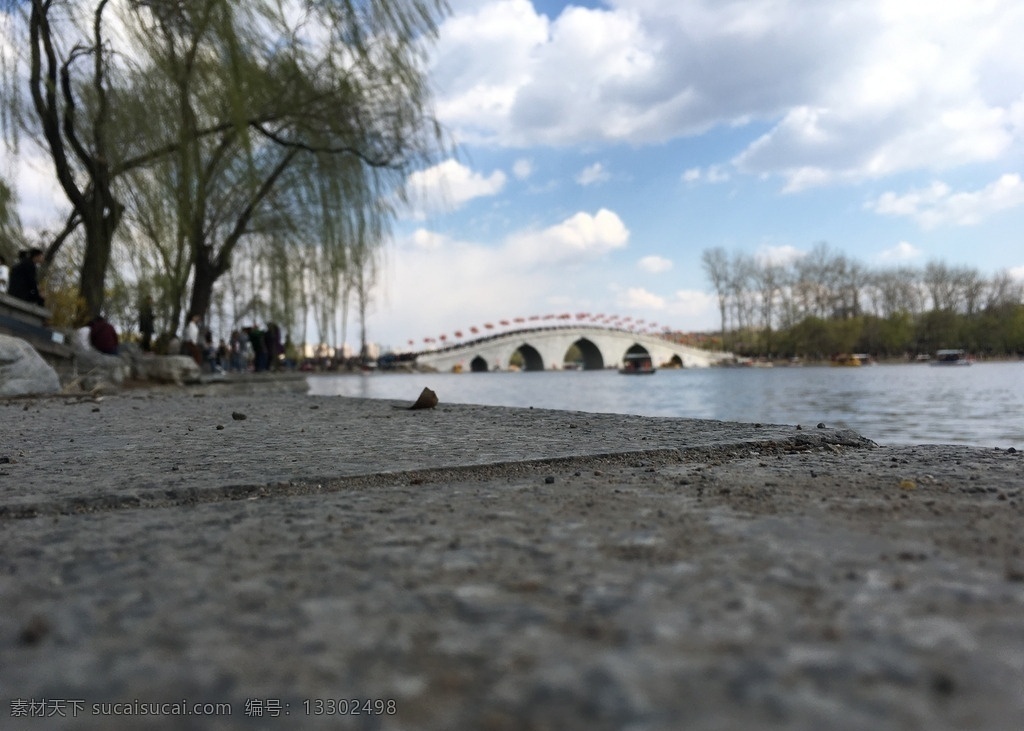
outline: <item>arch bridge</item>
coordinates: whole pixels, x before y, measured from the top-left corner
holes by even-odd
[[[732,354],[704,350],[676,343],[656,335],[593,326],[573,325],[574,326],[530,328],[507,332],[455,345],[440,350],[418,353],[416,363],[442,371],[482,372],[508,369],[515,354],[519,354],[523,370],[532,371],[580,368],[591,370],[620,367],[626,353],[648,354],[656,367],[706,367],[732,358]],[[573,361],[567,360],[571,354],[577,358]]]

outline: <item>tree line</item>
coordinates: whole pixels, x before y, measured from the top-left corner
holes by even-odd
[[[337,337],[351,300],[364,316],[380,253],[410,170],[436,160],[444,149],[441,130],[432,116],[422,54],[447,9],[445,0],[330,0],[314,3],[282,3],[275,0],[124,0],[0,0],[6,18],[2,60],[4,92],[0,121],[9,150],[42,152],[68,204],[66,215],[41,237],[53,306],[70,307],[77,321],[102,311],[127,325],[140,297],[153,296],[159,327],[174,332],[194,313],[208,320],[273,319],[289,330],[314,320],[322,337]],[[3,245],[9,252],[17,247],[17,236],[6,232]]]
[[[784,262],[741,253],[728,254],[721,246],[702,251],[702,265],[718,301],[721,347],[746,356],[826,358],[839,353],[865,352],[884,359],[929,354],[940,348],[962,348],[981,356],[1024,355],[1024,284],[1003,270],[987,277],[975,268],[931,261],[923,267],[900,266],[871,268],[821,243],[806,255]]]

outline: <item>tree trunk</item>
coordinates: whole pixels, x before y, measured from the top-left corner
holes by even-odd
[[[186,320],[195,315],[205,318],[212,301],[213,289],[216,282],[227,269],[217,260],[211,256],[211,247],[203,245],[198,248],[194,263],[194,275],[191,299]]]
[[[105,279],[112,251],[112,240],[123,210],[122,205],[111,199],[103,206],[104,212],[97,214],[91,214],[82,217],[85,239],[85,248],[79,274],[79,293],[84,302],[85,313],[78,313],[89,318],[101,314],[105,299]],[[101,204],[94,204],[93,208],[97,207]]]

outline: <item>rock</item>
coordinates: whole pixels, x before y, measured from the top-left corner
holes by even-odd
[[[24,340],[6,335],[0,334],[0,396],[18,396],[22,395],[56,393],[61,389],[59,378],[55,370]]]
[[[178,355],[141,355],[133,362],[133,369],[136,377],[140,380],[180,385],[200,382],[200,368],[190,356]]]
[[[428,388],[424,388],[415,403],[409,407],[410,410],[427,409],[433,409],[438,403],[438,398],[435,392]]]
[[[79,383],[84,390],[90,390],[107,385],[118,387],[122,385],[131,372],[131,364],[127,358],[102,353],[89,346],[84,345],[78,338],[72,340],[76,369],[79,374]]]

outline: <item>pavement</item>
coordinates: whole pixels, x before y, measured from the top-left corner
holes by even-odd
[[[1024,458],[1020,451],[947,446],[885,447],[829,425],[749,424],[445,404],[412,411],[403,403],[305,395],[286,380],[0,401],[0,729],[194,728],[489,729],[1023,729],[1024,713]]]

